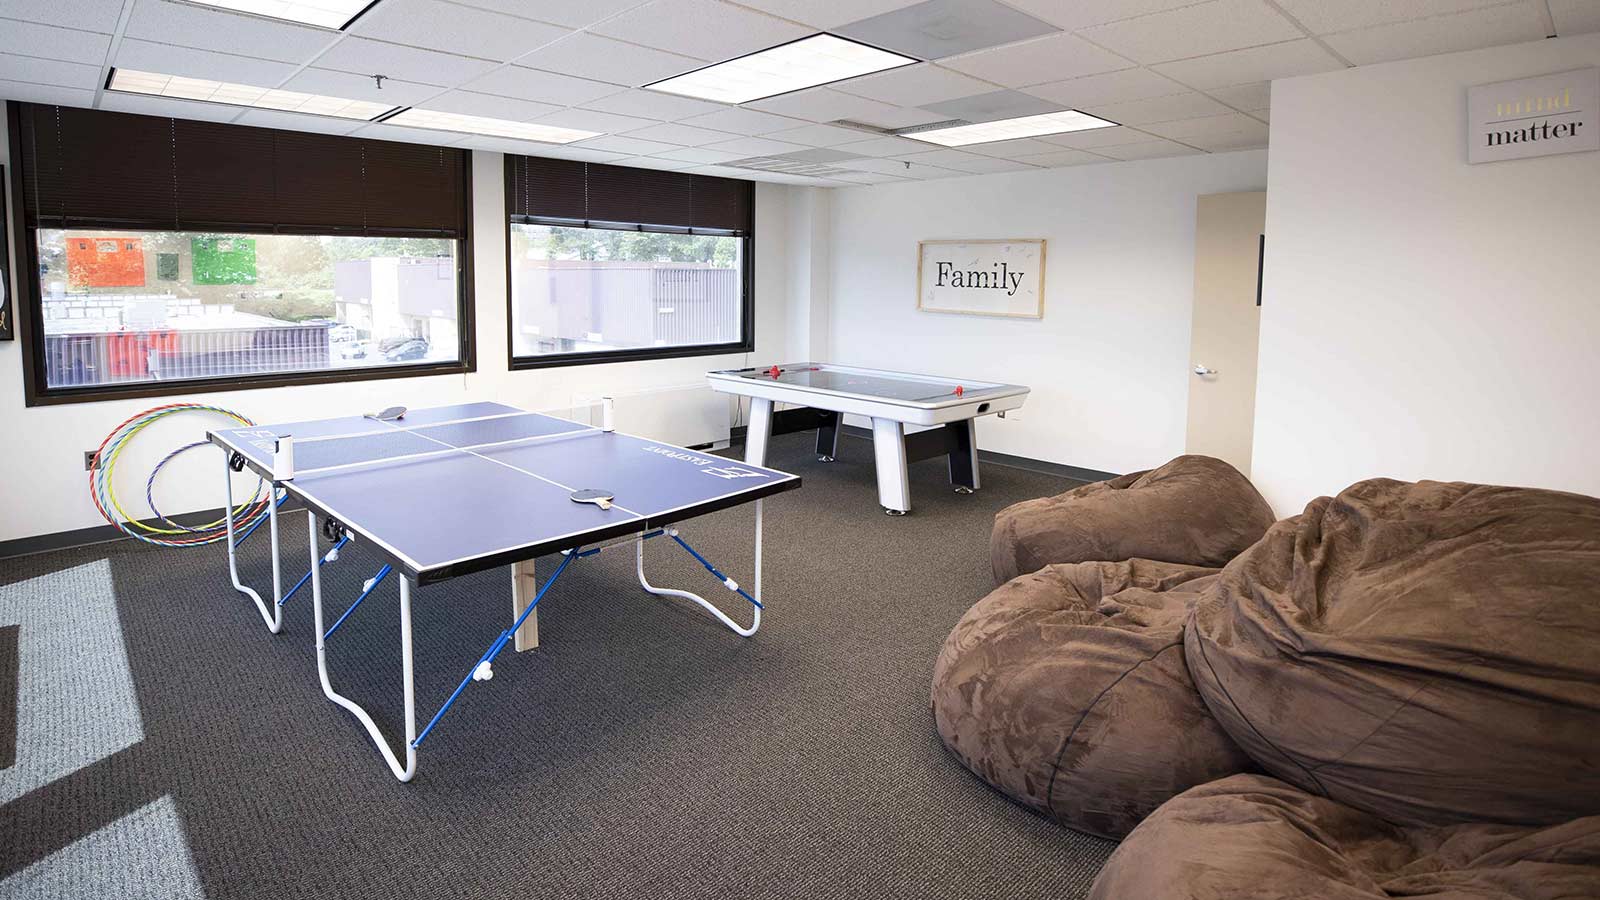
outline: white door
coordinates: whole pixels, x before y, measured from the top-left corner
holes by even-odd
[[[1186,452],[1217,457],[1232,464],[1247,476],[1250,472],[1259,327],[1259,280],[1266,205],[1265,191],[1205,195],[1198,198],[1194,289]]]

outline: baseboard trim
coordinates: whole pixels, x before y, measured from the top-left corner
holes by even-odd
[[[128,536],[110,524],[37,536],[0,541],[0,559],[24,556],[123,540],[129,540]],[[218,520],[223,514],[221,508],[173,515],[172,520],[184,526],[199,526]],[[149,520],[145,523],[159,528],[163,524],[158,520]],[[292,504],[286,504],[280,508],[280,514],[292,508]]]

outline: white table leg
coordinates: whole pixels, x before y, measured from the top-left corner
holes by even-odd
[[[281,572],[279,554],[279,543],[277,494],[276,485],[268,485],[268,505],[273,591],[273,603],[269,606],[256,591],[243,584],[238,572],[233,511],[232,469],[230,464],[231,452],[223,449],[225,484],[225,500],[224,513],[228,562],[230,578],[235,589],[251,598],[255,604],[270,633],[277,634],[282,630],[282,608],[278,601],[281,596]]]
[[[910,510],[909,484],[903,426],[901,422],[879,418],[872,418],[877,480],[880,502],[885,512],[890,515],[905,515]]]
[[[512,612],[513,624],[538,593],[539,587],[535,570],[535,561],[531,559],[512,565]],[[538,648],[538,613],[536,608],[514,633],[514,648],[518,653]]]
[[[765,465],[768,444],[770,436],[773,407],[773,401],[763,398],[751,397],[750,419],[747,426],[745,440],[746,444],[744,461],[754,465]]]

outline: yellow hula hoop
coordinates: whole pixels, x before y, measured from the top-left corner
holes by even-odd
[[[141,430],[171,414],[193,411],[211,411],[232,419],[242,425],[249,426],[250,422],[237,414],[220,408],[207,406],[202,408],[186,407],[164,411],[141,422],[132,429],[119,441],[109,460],[102,464],[107,497],[124,523],[153,534],[178,536],[192,534],[189,530],[161,528],[149,525],[131,516],[121,505],[116,493],[114,476],[116,463],[124,449]],[[245,500],[230,512],[225,512],[225,516],[234,517],[258,500],[261,493],[260,481],[249,499]],[[205,530],[218,527],[226,523],[226,518],[220,518],[204,525],[195,526],[195,530]]]

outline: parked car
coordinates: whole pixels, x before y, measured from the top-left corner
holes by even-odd
[[[409,338],[396,343],[385,342],[383,353],[385,359],[390,362],[411,361],[425,359],[430,343],[424,338]]]

